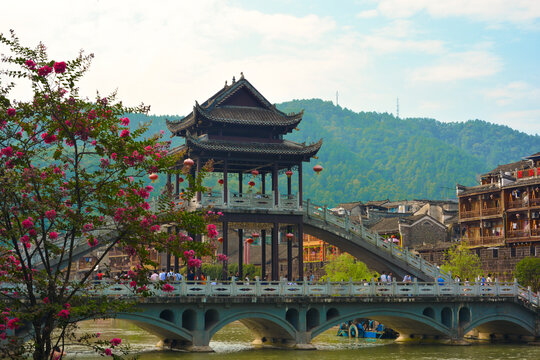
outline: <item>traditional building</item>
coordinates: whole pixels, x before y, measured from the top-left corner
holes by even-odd
[[[501,165],[480,177],[480,185],[469,187],[457,185],[457,194],[459,201],[459,221],[462,244],[474,249],[482,259],[486,271],[498,272],[501,277],[510,276],[519,260],[527,256],[539,256],[540,244],[540,153],[536,153],[517,162]]]
[[[213,172],[222,174],[220,190],[198,193],[196,197],[197,206],[211,206],[224,214],[222,218],[223,254],[229,254],[233,246],[238,254],[243,254],[245,238],[252,234],[244,234],[243,223],[253,229],[254,224],[260,224],[260,237],[266,240],[266,231],[270,229],[271,278],[276,281],[281,275],[279,269],[279,234],[289,234],[287,248],[288,278],[292,280],[292,238],[299,242],[297,258],[299,278],[303,276],[302,251],[303,232],[301,207],[303,202],[302,187],[302,162],[308,162],[318,152],[322,144],[322,139],[316,143],[308,145],[283,139],[285,135],[296,129],[302,120],[303,112],[288,114],[281,112],[260,93],[242,75],[238,81],[233,78],[232,84],[227,85],[201,104],[196,102],[191,113],[177,122],[167,122],[168,129],[176,136],[185,137],[185,144],[172,150],[173,153],[183,152],[185,159],[190,158],[195,162],[194,173],[198,173],[207,161],[213,160]],[[266,276],[266,242],[262,241],[261,253],[262,275]],[[287,187],[283,194],[278,187],[280,176],[287,176]],[[228,184],[232,175],[238,179],[238,189],[232,189]],[[245,191],[247,177],[251,188],[258,182],[259,191]],[[181,181],[178,175],[174,181],[176,195],[180,193]],[[232,225],[238,238],[236,246],[230,240]],[[239,270],[242,276],[243,256],[238,256]],[[298,193],[294,194],[292,188],[294,178]]]

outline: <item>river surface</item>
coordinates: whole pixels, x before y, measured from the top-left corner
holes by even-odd
[[[363,339],[349,339],[336,336],[336,329],[332,329],[318,336],[313,342],[318,350],[312,351],[261,349],[254,349],[251,345],[252,337],[248,329],[238,322],[230,324],[218,332],[211,341],[210,346],[214,349],[215,353],[188,353],[184,352],[160,350],[155,346],[159,339],[125,320],[110,319],[110,320],[89,321],[82,323],[81,328],[90,333],[101,332],[103,338],[108,339],[118,337],[130,343],[132,354],[138,354],[142,360],[201,360],[205,359],[214,360],[228,359],[271,360],[306,360],[310,359],[327,360],[453,360],[461,359],[472,360],[493,360],[497,359],[512,360],[540,360],[540,346],[535,346],[511,344],[489,344],[466,346],[421,345],[402,345],[394,344],[392,340],[367,341]],[[78,346],[70,346],[67,350],[68,359],[81,358],[88,360],[100,359],[104,358]]]

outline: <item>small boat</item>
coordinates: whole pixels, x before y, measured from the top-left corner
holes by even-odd
[[[362,319],[359,321],[350,321],[342,323],[340,325],[337,335],[340,336],[352,338],[363,338],[376,340],[377,339],[382,339],[393,338],[397,337],[395,332],[391,329],[387,329],[384,325],[377,322],[373,320],[366,319]]]

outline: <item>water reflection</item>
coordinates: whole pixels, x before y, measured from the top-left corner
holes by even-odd
[[[540,359],[540,347],[521,345],[494,345],[462,346],[400,345],[394,344],[392,340],[383,340],[349,339],[336,336],[337,329],[332,329],[318,336],[313,342],[318,351],[277,350],[273,349],[256,349],[250,344],[254,337],[241,323],[237,322],[228,325],[215,334],[210,344],[215,353],[207,354],[197,354],[174,351],[164,351],[156,347],[159,339],[125,320],[107,319],[109,320],[89,321],[81,323],[81,328],[88,332],[100,332],[104,338],[119,337],[130,343],[133,353],[138,353],[143,360],[167,360],[178,359],[187,360],[220,359],[281,360],[285,358],[289,360],[311,360],[315,357],[319,360],[341,360],[353,358],[357,360],[455,360],[459,359],[472,360],[484,359],[489,360],[501,359],[508,360],[516,359],[525,360],[535,360]],[[78,346],[70,346],[68,350],[68,358],[83,358],[91,360],[104,358]]]

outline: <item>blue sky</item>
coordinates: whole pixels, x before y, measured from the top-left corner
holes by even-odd
[[[340,105],[356,111],[396,112],[396,97],[400,97],[400,117],[428,117],[443,121],[464,121],[476,118],[508,126],[530,134],[540,134],[540,0],[414,0],[306,1],[200,0],[196,2],[166,1],[104,1],[88,0],[83,2],[67,1],[38,1],[10,2],[10,11],[0,13],[0,33],[14,28],[24,44],[33,45],[42,40],[48,47],[51,56],[58,60],[74,57],[81,48],[96,55],[92,68],[80,88],[91,97],[97,88],[104,93],[118,89],[120,98],[129,104],[148,103],[155,114],[187,114],[196,100],[203,101],[241,71],[272,103],[304,98],[320,98],[334,101],[338,90]],[[25,88],[18,88],[14,95],[25,97]]]

